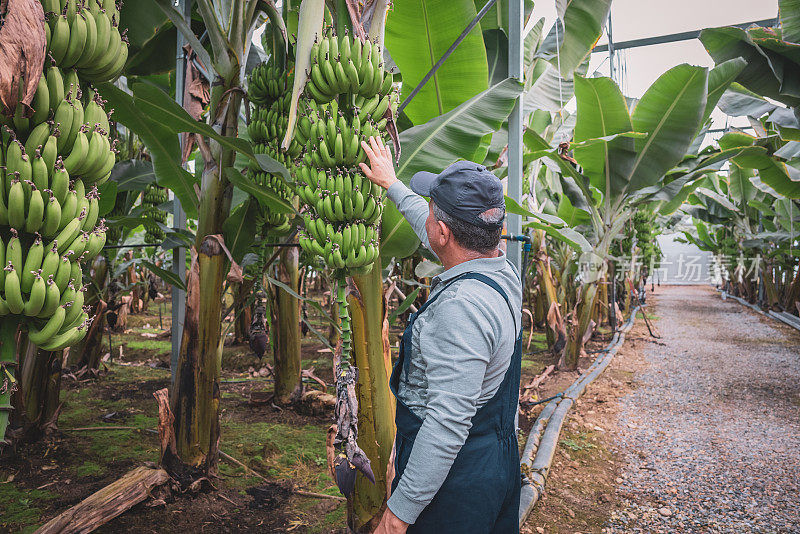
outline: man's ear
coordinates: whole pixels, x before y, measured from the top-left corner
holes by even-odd
[[[441,245],[443,246],[451,239],[452,235],[451,229],[442,221],[436,221],[440,228],[442,241]]]

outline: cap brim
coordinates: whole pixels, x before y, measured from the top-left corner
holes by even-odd
[[[427,171],[420,171],[413,175],[410,181],[410,188],[418,195],[429,197],[434,183],[438,175]]]

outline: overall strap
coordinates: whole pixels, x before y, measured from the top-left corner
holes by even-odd
[[[471,279],[479,281],[491,287],[501,295],[507,304],[515,325],[515,338],[521,336],[521,331],[516,331],[516,319],[514,314],[514,310],[506,293],[495,280],[481,273],[473,272],[469,272],[458,276],[447,282],[442,289],[426,301],[417,312],[413,314],[401,339],[401,349],[409,350],[413,330],[413,325],[416,320],[426,309],[431,304],[450,286],[458,281]],[[401,354],[403,373],[408,376],[410,365],[410,358],[405,354]]]

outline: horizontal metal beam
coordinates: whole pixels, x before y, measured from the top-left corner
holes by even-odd
[[[634,48],[690,40],[698,38],[702,30],[690,31],[638,39],[613,43],[614,51],[618,50]],[[776,18],[755,21],[732,25],[731,26],[745,29],[753,25],[764,27],[771,27],[777,25],[778,21]],[[592,53],[608,52],[608,44],[598,46],[593,49]]]

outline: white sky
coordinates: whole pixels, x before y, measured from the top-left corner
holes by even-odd
[[[754,21],[777,17],[777,0],[613,0],[611,11],[613,39],[617,42]],[[682,63],[713,67],[714,63],[698,39],[686,41],[649,46],[617,51],[626,66],[620,83],[626,96],[640,97],[659,76],[672,67]],[[534,9],[534,17],[545,17],[545,31],[550,28],[555,16],[555,1],[538,1]],[[590,73],[596,70],[602,75],[609,76],[608,52],[593,54],[590,64]],[[726,124],[726,118],[718,109],[711,115],[714,120],[713,128],[721,128],[727,125],[742,126],[749,124],[745,118],[733,119]],[[607,36],[603,35],[598,44],[607,44]],[[716,134],[707,138],[707,142],[720,136]],[[567,107],[574,109],[574,102]]]

